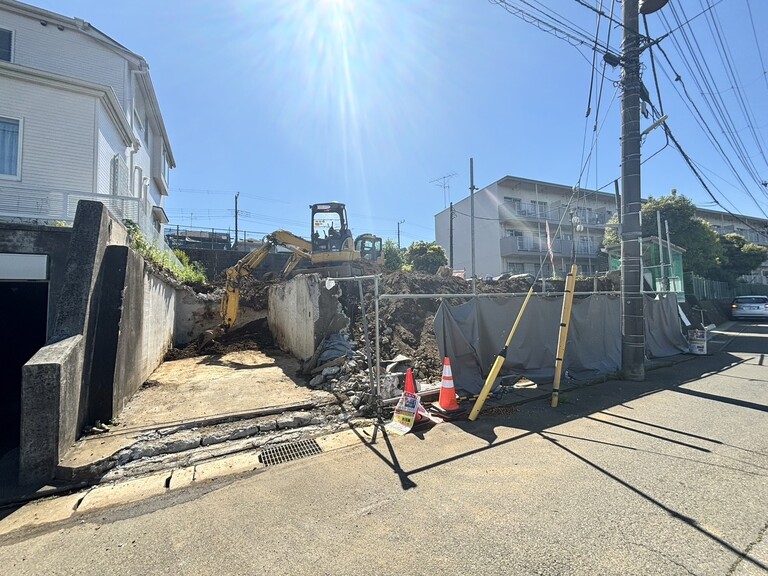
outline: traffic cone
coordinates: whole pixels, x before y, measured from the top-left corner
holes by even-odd
[[[408,393],[416,394],[417,393],[413,376],[412,369],[408,367],[406,374],[405,384],[404,391]]]
[[[438,404],[441,410],[448,412],[459,410],[452,374],[449,357],[444,358],[441,386]]]

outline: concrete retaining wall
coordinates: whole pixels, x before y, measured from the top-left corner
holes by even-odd
[[[44,254],[48,256],[48,280],[49,284],[47,334],[51,333],[56,313],[56,304],[61,294],[65,277],[66,264],[72,229],[67,227],[57,227],[22,224],[0,223],[0,253],[37,254]]]
[[[311,357],[320,343],[326,336],[349,328],[349,319],[344,313],[338,300],[338,285],[330,290],[325,287],[325,280],[316,274],[306,275],[302,274],[283,284],[271,286],[269,294],[268,323],[273,337],[280,348],[303,360]]]
[[[249,252],[236,250],[224,250],[188,248],[182,248],[192,261],[200,262],[204,266],[208,280],[215,280],[228,268],[234,265],[242,258],[246,256]],[[258,269],[254,271],[254,276],[260,277],[267,273],[277,274],[283,269],[290,257],[290,253],[284,253],[270,253]]]
[[[51,478],[60,457],[75,440],[77,413],[81,384],[84,353],[84,340],[80,334],[44,347],[22,367],[21,441],[20,448],[20,482],[24,484],[41,483]]]
[[[65,272],[49,342],[22,369],[20,482],[26,484],[42,483],[52,478],[59,459],[77,438],[83,427],[97,419],[107,420],[117,414],[124,404],[160,363],[171,343],[175,320],[176,288],[152,272],[141,257],[127,248],[128,236],[124,227],[100,202],[81,201],[78,205]]]

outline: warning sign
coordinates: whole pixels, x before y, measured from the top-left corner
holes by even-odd
[[[395,409],[392,421],[385,426],[386,430],[397,435],[403,435],[410,431],[414,424],[418,412],[421,405],[417,395],[409,392],[404,392],[401,396]]]

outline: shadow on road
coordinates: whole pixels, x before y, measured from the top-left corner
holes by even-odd
[[[703,392],[692,387],[696,382],[711,376],[723,376],[727,371],[740,366],[763,366],[768,325],[752,324],[735,324],[732,330],[720,343],[719,348],[707,356],[687,356],[672,365],[649,372],[644,382],[613,380],[575,388],[561,395],[561,405],[555,409],[544,408],[541,403],[550,402],[548,398],[519,406],[510,416],[482,412],[477,422],[463,421],[453,423],[461,430],[486,442],[485,446],[472,449],[406,471],[402,468],[385,428],[379,427],[387,452],[380,451],[375,438],[371,442],[360,436],[361,441],[398,476],[403,491],[417,487],[414,477],[423,472],[535,435],[545,439],[565,452],[583,462],[735,554],[758,567],[768,570],[767,566],[749,555],[749,549],[742,551],[701,526],[693,519],[681,514],[618,476],[558,441],[559,436],[684,460],[715,467],[738,470],[732,467],[689,457],[660,453],[640,448],[563,434],[551,429],[574,420],[583,418],[707,454],[713,452],[709,447],[696,445],[696,441],[731,447],[749,453],[768,456],[764,453],[725,443],[720,440],[614,413],[609,410],[620,406],[631,411],[630,401],[661,392],[670,391],[753,410],[768,411],[768,406],[731,397]],[[504,426],[524,431],[510,438],[499,440],[495,430]],[[768,468],[730,457],[734,461],[762,470]],[[578,403],[570,400],[574,392],[585,391]],[[768,477],[768,473],[746,471],[738,468],[741,473]],[[638,429],[632,425],[654,428],[658,433]],[[678,435],[684,439],[673,438],[663,434]],[[745,378],[758,383],[764,380]],[[619,419],[621,423],[609,419]]]

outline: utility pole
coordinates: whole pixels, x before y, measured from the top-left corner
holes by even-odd
[[[643,296],[641,292],[641,252],[640,248],[641,232],[640,220],[641,200],[640,147],[640,101],[641,89],[640,66],[640,47],[638,30],[639,16],[639,0],[623,0],[623,30],[621,63],[623,67],[621,107],[622,127],[622,159],[621,168],[622,190],[621,264],[622,330],[622,369],[624,378],[631,381],[645,381],[645,350]]]
[[[235,217],[234,222],[234,226],[235,234],[234,232],[235,240],[233,245],[233,249],[237,248],[238,238],[238,205],[239,191],[235,193],[235,211],[234,213]]]
[[[471,266],[472,288],[472,293],[476,294],[476,282],[475,259],[475,236],[474,201],[474,193],[476,189],[474,182],[474,169],[473,158],[470,158],[470,198],[471,212],[470,216],[471,220],[470,224],[471,244]]]
[[[453,266],[454,238],[454,228],[453,223],[455,216],[454,207],[452,202],[450,203],[449,224],[449,265],[452,270]]]
[[[400,237],[400,225],[406,221],[402,220],[397,222],[397,236],[398,250],[401,250]]]

